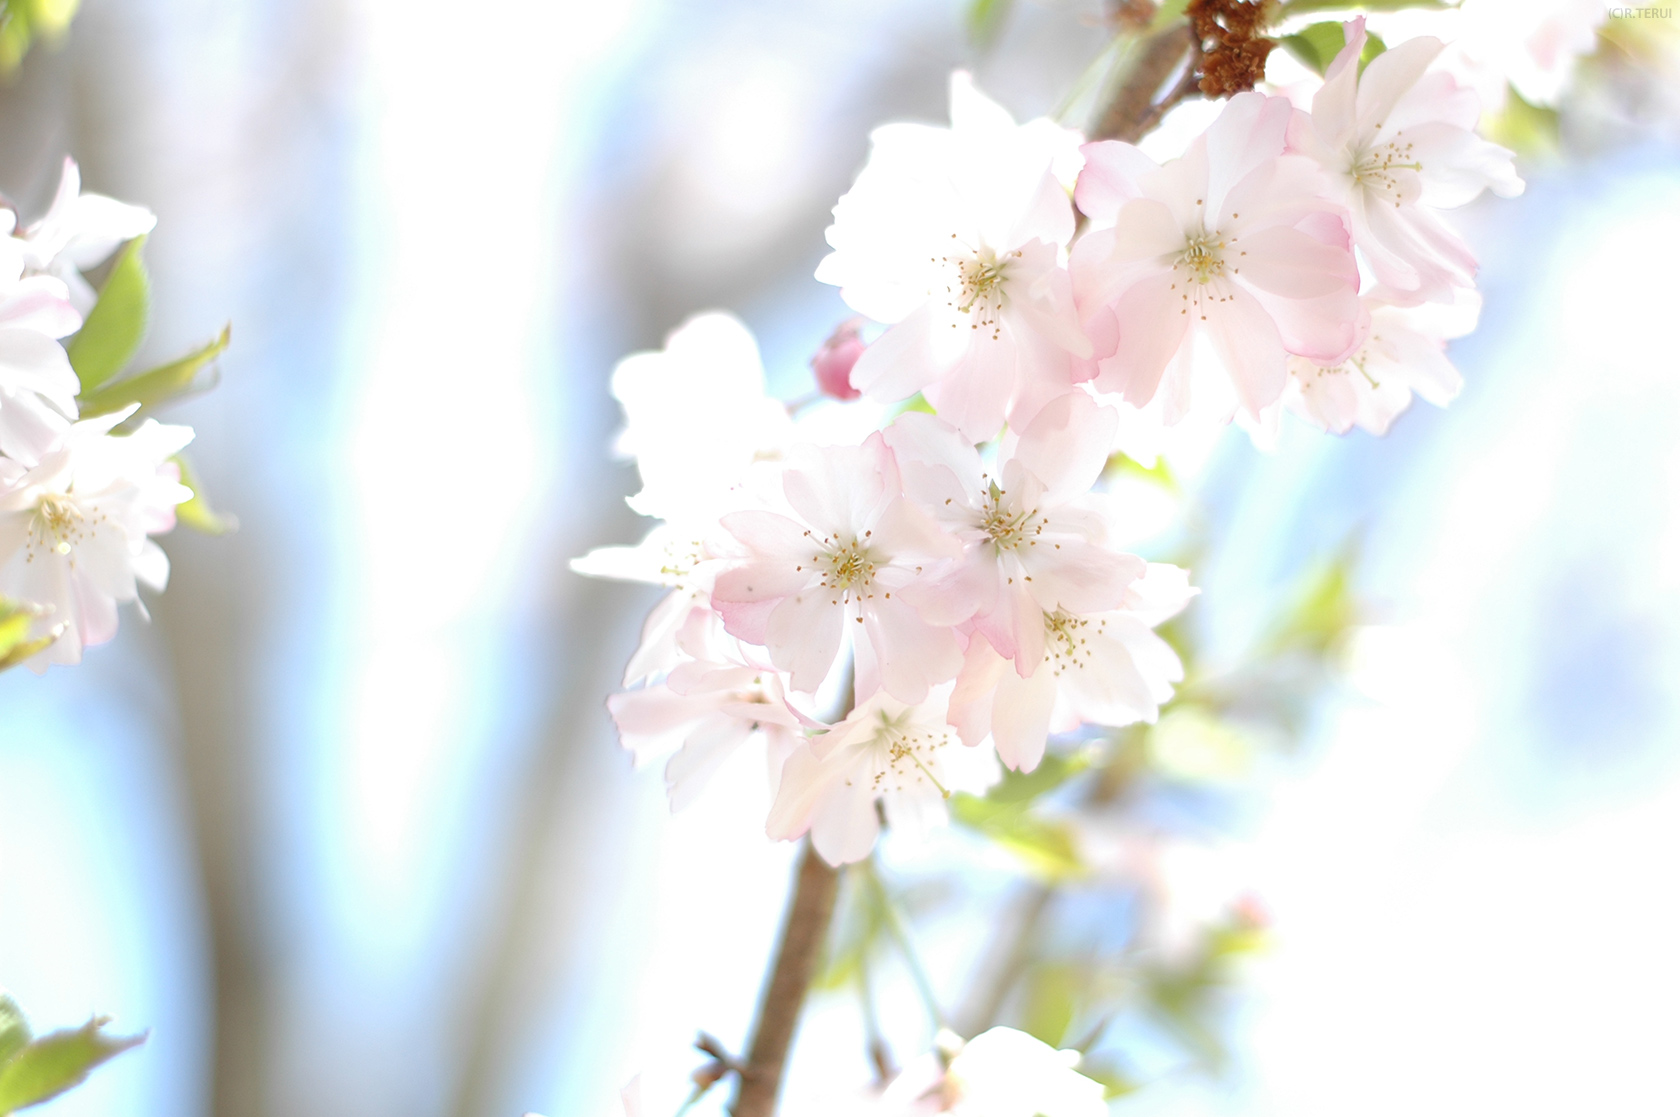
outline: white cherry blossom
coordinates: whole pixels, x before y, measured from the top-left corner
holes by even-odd
[[[63,282],[47,276],[15,277],[0,277],[0,384],[0,452],[26,464],[35,464],[48,449],[62,438],[77,415],[76,397],[81,387],[64,348],[57,340],[81,328],[81,317],[70,304]]]
[[[1144,560],[1102,546],[1106,530],[1101,511],[1087,498],[1108,457],[1117,426],[1114,414],[1077,389],[1046,405],[996,466],[988,470],[978,452],[959,432],[935,416],[911,412],[901,417],[883,435],[896,454],[906,492],[965,545],[963,559],[939,578],[906,591],[929,620],[955,625],[970,620],[1000,654],[1017,660],[1023,674],[1030,674],[1044,654],[1045,614],[1065,610],[1088,614],[1118,608],[1130,583],[1145,573]]]
[[[1465,0],[1447,9],[1376,12],[1370,16],[1370,26],[1390,43],[1421,35],[1437,36],[1449,43],[1437,65],[1474,89],[1489,112],[1504,109],[1510,87],[1531,104],[1557,106],[1573,80],[1579,58],[1591,54],[1598,46],[1597,30],[1608,19],[1612,5],[1605,0]]]
[[[1070,262],[1080,309],[1097,354],[1095,385],[1141,408],[1160,392],[1165,394],[1164,422],[1174,425],[1191,410],[1193,381],[1202,407],[1228,417],[1238,404],[1254,418],[1284,393],[1289,354],[1330,362],[1344,358],[1358,340],[1358,275],[1343,211],[1322,197],[1323,175],[1309,159],[1284,153],[1292,107],[1286,99],[1247,92],[1232,98],[1208,130],[1179,158],[1158,166],[1134,147],[1111,141],[1089,145],[1075,198],[1097,226],[1075,245]]]
[[[677,660],[661,682],[612,696],[607,703],[623,741],[639,766],[655,756],[673,752],[664,772],[672,811],[680,810],[692,803],[722,764],[755,733],[764,737],[772,776],[793,746],[804,721],[790,708],[779,676],[767,662],[754,662],[749,650],[723,633],[717,617],[704,602],[690,601],[675,639]]]
[[[129,413],[120,412],[75,424],[33,468],[0,458],[0,595],[51,608],[50,620],[64,629],[59,639],[30,663],[38,671],[50,663],[77,664],[85,647],[108,641],[117,633],[117,606],[138,599],[138,582],[160,591],[168,579],[168,559],[149,537],[174,528],[175,506],[191,498],[191,491],[180,484],[178,468],[168,460],[193,437],[190,428],[145,422],[130,435],[116,436],[108,432]]]
[[[1461,291],[1455,305],[1428,304],[1408,308],[1371,304],[1368,331],[1356,352],[1340,364],[1325,367],[1297,357],[1290,360],[1291,386],[1284,399],[1290,410],[1322,429],[1342,435],[1355,425],[1375,435],[1384,435],[1395,418],[1409,406],[1414,392],[1436,406],[1446,406],[1461,390],[1462,378],[1445,354],[1446,342],[1473,330],[1481,301],[1474,291]]]
[[[1486,189],[1507,197],[1522,193],[1523,185],[1512,166],[1512,153],[1474,134],[1482,107],[1474,91],[1460,87],[1448,73],[1427,70],[1444,46],[1434,38],[1414,38],[1378,55],[1360,72],[1359,59],[1367,38],[1363,18],[1344,24],[1345,44],[1313,98],[1311,114],[1296,114],[1289,131],[1290,147],[1314,159],[1324,169],[1335,196],[1350,212],[1354,243],[1390,302],[1451,301],[1453,288],[1472,286],[1476,263],[1473,253],[1434,211],[1462,205]]]
[[[951,129],[897,123],[875,130],[869,162],[837,207],[827,235],[834,252],[820,263],[817,279],[840,286],[842,296],[856,311],[893,326],[863,352],[851,371],[851,385],[887,403],[923,392],[945,418],[976,442],[994,436],[1007,418],[1018,425],[1071,382],[1071,358],[1089,356],[1089,344],[1080,329],[1061,252],[1075,229],[1069,190],[1079,167],[1078,136],[1043,119],[1017,126],[1006,111],[975,90],[967,74],[958,71],[951,79]]]
[[[904,702],[921,702],[932,685],[954,678],[963,656],[955,632],[924,620],[902,591],[937,564],[960,555],[960,543],[903,496],[896,461],[879,432],[859,446],[795,447],[782,470],[783,511],[747,510],[724,515],[721,524],[740,546],[740,555],[724,560],[713,585],[713,601],[731,635],[767,647],[773,665],[790,673],[792,688],[811,694],[825,681],[850,631],[860,697],[882,686]]]
[[[1184,570],[1173,566],[1151,563],[1145,575],[1131,585],[1119,610],[1080,616],[1063,610],[1043,614],[1045,656],[1027,676],[1020,673],[978,633],[971,641],[950,704],[950,720],[966,743],[978,744],[990,736],[1004,765],[1026,771],[1037,768],[1050,733],[1070,731],[1085,723],[1115,727],[1154,719],[1182,676],[1182,667],[1174,650],[1151,629],[1181,610],[1195,593]]]
[[[80,273],[104,263],[125,241],[150,232],[157,222],[155,216],[143,207],[123,203],[102,195],[81,192],[80,170],[71,158],[65,159],[57,192],[47,213],[16,236],[29,271],[54,276],[66,285],[70,301],[78,312],[85,315],[94,305],[98,296]],[[7,217],[15,223],[15,213]]]
[[[1055,1049],[1026,1033],[1006,1027],[995,1027],[965,1043],[951,1032],[941,1032],[937,1040],[939,1049],[913,1061],[887,1088],[873,1111],[883,1117],[930,1117],[948,1113],[957,1117],[1106,1117],[1108,1111],[1103,1084],[1078,1073],[1079,1052]]]
[[[983,792],[1000,774],[991,751],[967,748],[945,720],[951,683],[936,687],[922,703],[905,704],[884,690],[874,693],[841,722],[792,750],[784,764],[766,828],[770,837],[789,841],[809,831],[814,848],[832,866],[862,860],[873,849],[880,830],[877,801],[894,831],[918,836],[948,820],[945,798],[955,791]]]

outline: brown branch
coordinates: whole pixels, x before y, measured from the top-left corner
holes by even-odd
[[[740,1068],[738,1089],[731,1110],[733,1117],[773,1117],[787,1056],[826,935],[835,904],[839,873],[821,858],[807,838],[798,868],[795,888],[782,931],[776,959],[758,1011],[756,1027],[745,1063]]]
[[[1168,110],[1195,90],[1198,44],[1188,22],[1157,33],[1143,44],[1140,55],[1104,110],[1091,134],[1091,140],[1115,139],[1133,144],[1150,130]],[[1158,91],[1186,60],[1189,55],[1191,60],[1185,76],[1158,105],[1154,99]]]

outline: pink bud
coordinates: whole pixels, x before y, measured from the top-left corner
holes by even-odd
[[[864,319],[854,318],[840,324],[812,358],[811,365],[819,388],[823,393],[841,400],[857,399],[862,394],[850,384],[850,373],[867,345],[858,337]]]

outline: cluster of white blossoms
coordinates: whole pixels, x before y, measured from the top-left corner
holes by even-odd
[[[984,790],[1004,766],[1031,771],[1054,734],[1153,719],[1183,673],[1175,653],[1154,630],[1194,595],[1186,571],[1138,559],[1101,480],[1123,427],[1175,425],[1191,414],[1268,431],[1286,407],[1325,429],[1384,431],[1415,393],[1440,405],[1459,389],[1444,346],[1475,319],[1474,257],[1438,214],[1487,190],[1520,192],[1509,152],[1477,137],[1478,97],[1433,64],[1443,44],[1419,37],[1360,64],[1365,25],[1357,19],[1309,106],[1260,92],[1238,94],[1179,157],[1160,164],[1125,142],[1091,142],[1044,119],[1019,126],[959,73],[951,80],[951,128],[894,123],[875,132],[870,161],[838,205],[818,276],[884,333],[848,321],[812,363],[829,399],[793,408],[767,397],[755,343],[730,316],[703,314],[673,333],[665,350],[626,359],[612,380],[628,422],[619,448],[636,459],[644,484],[631,506],[662,521],[640,546],[601,549],[575,564],[583,572],[666,584],[610,711],[638,759],[672,753],[666,772],[673,806],[685,805],[743,742],[763,740],[774,797],[766,827],[775,839],[805,835],[831,864],[867,857],[881,824],[913,832],[943,820],[950,792]]]
[[[166,556],[150,537],[174,527],[175,507],[192,496],[171,459],[193,436],[189,428],[144,421],[120,434],[134,407],[85,418],[78,411],[81,386],[63,343],[80,329],[96,298],[83,273],[106,262],[122,244],[151,230],[156,220],[147,210],[81,191],[77,165],[66,159],[59,189],[45,217],[25,226],[10,206],[0,207],[0,597],[35,611],[53,642],[28,661],[33,669],[80,662],[83,649],[114,637],[120,604],[137,601],[139,583],[161,590],[169,574]]]

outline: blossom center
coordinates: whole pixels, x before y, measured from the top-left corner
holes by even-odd
[[[42,497],[31,524],[26,561],[32,561],[38,548],[61,555],[68,555],[75,545],[83,541],[89,529],[84,515],[74,501],[61,494],[49,494]]]
[[[1005,492],[992,481],[984,495],[981,528],[997,547],[1013,551],[1042,531],[1044,524],[1035,516],[1035,511],[1011,508],[1004,503]]]
[[[937,751],[952,741],[949,732],[931,732],[911,723],[907,713],[894,717],[878,710],[874,737],[872,741],[877,761],[876,769],[872,778],[874,791],[878,794],[888,791],[901,792],[920,784],[930,784],[946,799],[951,794],[934,773],[932,766]]]
[[[838,591],[840,596],[836,600],[849,596],[864,596],[861,592],[872,585],[876,567],[875,557],[868,546],[867,538],[870,533],[866,532],[863,540],[854,537],[846,541],[831,542],[825,538],[825,547],[812,558],[819,571],[823,588]]]
[[[986,246],[971,250],[964,246],[937,261],[953,272],[946,286],[947,303],[957,315],[969,317],[971,330],[990,328],[996,338],[999,326],[998,318],[1005,300],[1008,273],[1012,261],[1021,255],[1019,250],[1000,255]]]
[[[1186,269],[1191,282],[1205,285],[1225,274],[1224,249],[1228,246],[1225,238],[1216,234],[1201,232],[1188,237],[1184,248],[1174,263],[1173,270]]]
[[[1107,622],[1099,618],[1095,622],[1095,632],[1089,631],[1094,620],[1078,616],[1059,609],[1044,614],[1046,637],[1046,652],[1053,675],[1059,676],[1068,668],[1083,668],[1090,665],[1091,655],[1088,642],[1090,635],[1101,635]]]
[[[1405,199],[1407,181],[1404,172],[1420,173],[1423,165],[1415,158],[1413,143],[1395,140],[1357,154],[1348,172],[1358,187],[1389,197],[1398,207]]]

